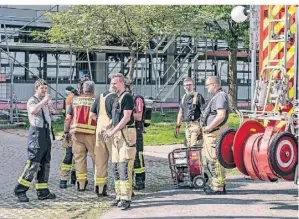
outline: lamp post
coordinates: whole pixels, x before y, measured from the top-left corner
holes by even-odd
[[[259,7],[257,6],[250,6],[250,10],[247,8],[243,6],[237,6],[232,9],[231,13],[231,17],[235,22],[240,23],[244,22],[247,18],[249,14],[250,16],[250,38],[251,44],[250,42],[251,62],[251,110],[254,110],[254,99],[253,101],[255,89],[256,75],[256,56],[257,40],[258,42],[257,31],[258,33],[257,27],[256,16],[257,18],[255,11],[256,12],[255,7]]]

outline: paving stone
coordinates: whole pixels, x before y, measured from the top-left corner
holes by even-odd
[[[75,186],[70,186],[63,190],[59,188],[59,167],[63,152],[62,148],[59,141],[53,141],[52,148],[52,152],[51,169],[49,183],[49,187],[50,191],[56,194],[57,198],[54,200],[45,200],[41,201],[37,200],[36,192],[32,185],[27,194],[30,200],[30,203],[19,203],[13,193],[14,186],[16,185],[18,179],[22,172],[27,159],[26,130],[0,130],[0,149],[1,153],[0,166],[0,218],[35,218],[61,218],[65,219],[70,218],[95,218],[110,208],[109,203],[113,198],[114,193],[113,191],[114,187],[112,177],[111,168],[109,168],[108,187],[109,197],[105,198],[98,198],[93,191],[93,171],[91,159],[88,157],[88,182],[87,191],[83,192],[78,192]],[[135,192],[136,196],[133,199],[137,199],[141,196],[160,190],[170,184],[170,177],[168,163],[166,159],[164,158],[145,155],[146,169],[146,189],[141,192]]]

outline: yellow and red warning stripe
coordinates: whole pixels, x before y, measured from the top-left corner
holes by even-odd
[[[259,71],[260,73],[265,66],[282,66],[284,62],[269,62],[269,60],[284,60],[284,42],[269,42],[270,38],[269,34],[276,33],[274,34],[283,35],[285,30],[290,31],[291,35],[295,33],[295,6],[291,5],[287,6],[289,20],[288,21],[288,27],[284,27],[284,22],[269,22],[270,19],[285,19],[285,5],[262,5],[260,12],[260,42],[259,65]],[[289,77],[289,96],[291,99],[291,103],[294,96],[294,88],[293,83],[294,77],[294,61],[295,49],[294,40],[292,40],[287,42],[286,67],[286,71]],[[280,106],[282,110],[291,114],[293,110],[292,104],[284,106]],[[279,71],[277,71],[277,75],[279,76]]]

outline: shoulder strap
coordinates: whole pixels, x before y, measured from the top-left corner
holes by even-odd
[[[118,99],[119,104],[121,104],[124,96],[126,93],[130,93],[129,92],[125,92],[127,91],[123,92],[119,98],[119,101]]]
[[[196,105],[197,100],[197,96],[198,94],[199,93],[195,92],[193,97],[192,104],[195,105]]]
[[[46,119],[45,116],[43,109],[41,107],[42,117],[44,121],[44,126],[46,123],[47,127],[49,124]],[[53,126],[52,124],[51,127],[52,139],[55,140],[55,136]],[[39,102],[40,102],[37,97],[33,96],[33,98],[34,98]]]
[[[182,96],[181,104],[183,105],[185,97],[186,97],[186,94],[184,94],[183,98]]]

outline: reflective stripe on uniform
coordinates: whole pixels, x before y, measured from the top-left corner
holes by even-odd
[[[21,178],[19,178],[18,182],[21,186],[22,185],[26,187],[30,187],[31,182]]]
[[[95,132],[95,130],[85,129],[77,128],[72,129],[73,132],[83,133],[90,134],[94,134]]]
[[[40,189],[47,189],[48,187],[48,183],[37,183],[36,182],[35,187],[37,190]]]
[[[26,187],[30,187],[31,182],[24,179],[23,178],[24,175],[26,170],[30,165],[30,160],[27,160],[25,164],[25,167],[23,172],[20,177],[18,181],[18,183]]]
[[[79,174],[75,175],[77,176],[77,180],[86,180],[87,178],[87,173],[82,173],[84,174]]]
[[[103,185],[107,184],[107,177],[103,177],[101,178],[95,178],[95,184],[98,185]]]
[[[62,163],[61,166],[61,170],[68,171],[72,170],[72,164],[66,164]]]
[[[132,188],[132,182],[128,181],[130,180],[124,180],[126,181],[121,180],[120,183],[120,187],[121,189],[125,189],[128,190]]]
[[[145,172],[145,168],[143,167],[139,168],[135,168],[134,171],[136,174],[140,174]]]
[[[73,124],[69,127],[74,128],[84,128],[94,130],[96,129],[96,126],[94,126],[86,124],[75,123]]]

